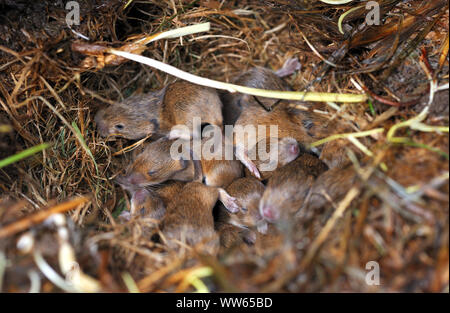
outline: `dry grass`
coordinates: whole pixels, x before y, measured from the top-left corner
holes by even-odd
[[[396,136],[408,138],[402,143],[388,142],[385,134],[392,126],[416,116],[428,102],[429,88],[427,69],[439,86],[448,83],[448,5],[446,1],[382,1],[384,24],[374,32],[370,27],[340,35],[337,23],[339,17],[350,5],[334,7],[315,1],[207,1],[135,1],[123,10],[124,2],[114,1],[97,4],[79,0],[83,21],[74,29],[94,41],[119,47],[132,35],[148,34],[202,22],[211,22],[210,33],[153,42],[143,54],[199,76],[229,82],[237,73],[256,65],[278,70],[288,57],[298,57],[303,69],[287,79],[295,90],[357,93],[356,85],[361,85],[373,99],[370,103],[343,104],[337,112],[334,105],[306,103],[310,108],[326,111],[329,117],[353,122],[355,132],[383,127],[386,131],[363,142],[373,154],[361,167],[361,184],[354,187],[343,201],[317,212],[308,220],[283,229],[280,236],[258,245],[236,247],[216,258],[200,255],[188,248],[176,253],[149,239],[156,230],[154,221],[143,218],[120,224],[115,217],[128,205],[127,195],[112,180],[130,160],[130,153],[113,155],[131,143],[125,140],[106,142],[96,133],[93,117],[98,107],[133,94],[161,88],[173,78],[134,62],[88,70],[78,67],[84,56],[71,50],[71,44],[79,38],[66,27],[64,8],[47,2],[0,1],[0,160],[40,143],[50,143],[50,149],[0,169],[0,232],[0,285],[3,291],[27,291],[30,287],[29,273],[40,273],[41,291],[54,292],[61,289],[47,279],[36,265],[35,251],[39,251],[55,271],[65,273],[56,259],[62,245],[55,228],[32,215],[45,209],[52,212],[59,203],[66,203],[71,246],[82,271],[98,280],[104,291],[189,291],[206,289],[210,291],[281,291],[300,292],[323,291],[449,291],[448,133],[436,131],[424,132],[407,127],[398,129]],[[437,93],[423,124],[448,127],[448,89]],[[15,247],[24,228],[5,231],[5,227],[23,219],[35,242],[34,250],[24,255]],[[368,261],[378,261],[381,269],[381,286],[368,286],[365,282],[365,266]],[[365,12],[356,9],[344,21],[344,29],[361,24]],[[88,196],[89,202],[74,203],[72,198]]]

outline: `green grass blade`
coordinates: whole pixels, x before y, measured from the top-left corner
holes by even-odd
[[[99,175],[98,167],[94,157],[92,153],[88,147],[75,121],[73,121],[72,124],[72,126],[75,132],[77,137],[83,148],[88,154],[92,160],[95,166],[97,176],[98,175]]]
[[[6,166],[38,153],[46,149],[51,146],[47,143],[43,143],[27,149],[6,158],[2,160],[0,160],[0,168],[2,168]]]

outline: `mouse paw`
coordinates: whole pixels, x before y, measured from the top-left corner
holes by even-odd
[[[235,213],[239,212],[240,208],[238,204],[237,205],[237,200],[236,198],[229,195],[225,190],[220,188],[219,191],[219,199],[223,204],[227,210],[231,213]]]
[[[262,233],[263,234],[267,234],[268,229],[268,225],[267,221],[263,220],[261,220],[257,222],[257,228],[258,232]]]
[[[259,179],[261,179],[261,176],[259,171],[255,164],[252,161],[248,160],[246,164],[245,162],[244,164],[251,173],[252,174]]]
[[[274,73],[278,76],[281,77],[283,77],[288,76],[301,69],[301,64],[298,60],[297,58],[288,58],[283,65],[283,67]]]
[[[251,173],[253,175],[259,179],[261,179],[261,176],[259,171],[257,167],[252,160],[251,161],[247,154],[248,153],[243,152],[239,153],[239,151],[236,156],[244,165]]]
[[[257,236],[255,232],[253,231],[248,231],[243,234],[243,239],[246,244],[250,245],[254,245],[257,239]]]

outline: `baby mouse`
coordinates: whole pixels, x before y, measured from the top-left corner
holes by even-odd
[[[121,183],[120,179],[115,181],[126,191],[130,194],[130,211],[123,211],[120,216],[123,220],[130,220],[134,216],[139,215],[143,217],[151,218],[157,220],[161,220],[165,213],[165,207],[164,203],[160,197],[154,191],[144,188],[126,184]]]
[[[219,255],[231,248],[237,247],[244,243],[248,245],[254,244],[256,237],[253,231],[244,227],[234,225],[230,223],[230,215],[228,211],[224,209],[222,205],[216,205],[213,211],[213,213],[215,224],[215,228],[219,236],[220,240],[220,245],[221,249]]]
[[[171,146],[175,141],[163,137],[146,145],[143,151],[137,155],[133,162],[127,169],[127,174],[124,176],[117,176],[116,181],[122,185],[141,187],[141,188],[162,183],[169,180],[185,181],[186,182],[200,178],[195,176],[201,174],[196,170],[193,160],[176,159],[172,158],[170,152]]]
[[[132,164],[128,167],[126,175],[116,177],[117,182],[124,185],[143,188],[149,186],[153,186],[171,180],[188,182],[193,181],[203,181],[210,186],[217,187],[222,202],[228,210],[233,213],[238,212],[238,208],[233,197],[229,196],[227,192],[220,185],[214,184],[219,181],[225,184],[230,180],[242,176],[242,168],[238,161],[217,160],[217,166],[213,167],[210,163],[216,160],[204,161],[194,160],[192,157],[188,159],[174,159],[171,154],[171,147],[175,140],[170,140],[166,138],[161,138],[146,145],[143,152],[138,155]],[[203,163],[207,164],[205,173],[201,167]],[[224,180],[219,179],[221,178],[223,174]]]
[[[276,72],[262,67],[256,67],[249,70],[238,76],[233,82],[233,84],[254,88],[269,90],[275,90],[288,91],[292,90],[286,82],[281,78],[284,76],[288,76],[300,68],[300,64],[296,58],[291,58],[286,61],[282,68]],[[244,95],[240,93],[225,93],[221,96],[224,106],[223,112],[224,124],[227,125],[234,125],[241,112],[246,106],[247,103],[241,101]],[[258,97],[257,101],[269,111],[279,100],[270,98]]]
[[[121,184],[121,187],[130,193],[130,212],[123,211],[121,215],[125,220],[129,220],[133,215],[138,215],[160,221],[164,216],[166,207],[178,196],[178,194],[185,184],[184,182],[176,181],[169,181],[151,189],[149,188],[136,188],[132,186]]]
[[[231,224],[225,223],[216,224],[216,230],[219,236],[220,247],[222,248],[219,254],[221,254],[227,249],[233,247],[238,246],[246,242],[244,238],[246,230]]]
[[[326,137],[335,129],[334,121],[330,121],[326,118],[316,113],[304,111],[294,108],[287,107],[280,104],[271,111],[267,112],[262,108],[255,105],[250,106],[243,110],[235,125],[234,141],[235,155],[254,176],[260,178],[261,176],[257,167],[252,160],[248,157],[249,151],[254,148],[247,144],[257,142],[257,137],[266,135],[266,138],[275,136],[279,138],[290,137],[294,138],[301,146],[305,147],[313,142]],[[245,132],[245,129],[258,129],[261,127],[266,130],[266,134],[262,134],[250,131]],[[276,134],[271,134],[271,126],[277,126],[277,130]],[[248,101],[255,101],[249,98]]]
[[[308,193],[315,179],[321,174],[327,170],[327,166],[316,157],[308,153],[304,153],[295,160],[287,164],[275,172],[269,180],[266,188],[259,204],[260,215],[267,221],[273,223],[282,220],[286,220],[292,217],[301,208]]]
[[[194,118],[198,118],[202,124],[208,124],[215,125],[222,128],[223,119],[221,111],[222,109],[222,104],[215,89],[205,87],[182,81],[177,81],[158,91],[130,97],[121,102],[112,105],[97,112],[95,119],[100,135],[104,137],[111,136],[117,136],[129,139],[140,139],[146,136],[155,134],[172,138],[190,138],[192,134],[186,130],[172,129],[174,125],[183,125],[187,126],[189,130],[193,129]]]
[[[135,159],[127,171],[127,175],[118,179],[126,182],[130,185],[136,185],[145,186],[158,184],[168,180],[189,181],[197,180],[205,182],[208,186],[225,187],[230,184],[233,180],[242,176],[243,169],[241,164],[238,160],[209,159],[201,157],[200,161],[195,159],[191,147],[186,147],[191,153],[188,158],[179,157],[177,158],[172,157],[171,151],[172,145],[177,144],[176,140],[172,140],[165,138],[161,138],[146,145],[143,151]],[[222,140],[222,150],[225,149],[225,142]],[[189,146],[191,142],[184,141]]]
[[[164,96],[161,114],[161,129],[169,133],[168,137],[171,139],[176,138],[182,138],[187,140],[191,138],[200,138],[201,134],[195,132],[199,131],[194,124],[194,118],[199,119],[201,125],[213,125],[223,129],[222,103],[216,90],[184,81],[179,81],[169,85]],[[171,129],[176,125],[181,125],[188,126],[181,129]],[[189,131],[194,130],[194,135]]]
[[[248,153],[253,162],[261,175],[260,180],[265,180],[269,178],[276,169],[281,167],[297,158],[301,151],[301,149],[297,141],[291,137],[287,137],[281,138],[271,137],[260,140]],[[245,172],[246,176],[254,176],[246,167]],[[263,155],[265,159],[261,159]]]
[[[352,165],[350,165],[344,168],[335,167],[321,174],[313,184],[309,193],[308,200],[305,206],[305,210],[313,210],[318,209],[330,203],[329,200],[335,202],[341,199],[348,191],[353,186],[358,183],[357,174]]]
[[[165,92],[165,88],[159,91],[136,95],[127,98],[121,102],[117,102],[109,106],[98,111],[94,119],[96,123],[98,131],[101,137],[116,136],[131,139],[141,139],[148,135],[160,133],[160,117],[163,97]]]
[[[219,197],[219,193],[217,188],[207,186],[198,182],[189,182],[183,188],[174,202],[167,207],[167,212],[162,222],[161,229],[170,247],[176,247],[178,246],[174,240],[185,241],[188,245],[193,246],[200,245],[203,251],[213,255],[217,254],[219,247],[219,237],[214,228],[214,220],[212,211]]]
[[[165,213],[165,206],[162,200],[158,195],[158,194],[150,190],[144,188],[140,188],[135,190],[131,195],[131,208],[130,212],[132,216],[138,214],[143,217],[149,218],[160,221],[163,217]]]
[[[227,222],[236,226],[246,229],[250,228],[251,229],[257,228],[262,233],[267,226],[259,211],[259,203],[266,187],[258,180],[252,177],[246,177],[235,180],[226,190],[229,194],[237,200],[238,204],[241,208],[241,211],[236,214],[229,215]],[[250,234],[252,238],[246,241],[254,242],[255,238],[255,234]]]
[[[131,209],[135,208],[135,212],[139,212],[143,216],[149,217],[160,221],[164,215],[166,207],[177,197],[179,193],[186,183],[179,181],[168,181],[155,187],[137,189],[133,195],[132,193],[131,204]]]

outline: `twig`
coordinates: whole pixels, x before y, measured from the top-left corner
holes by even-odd
[[[80,197],[73,200],[68,201],[50,208],[46,210],[35,213],[20,220],[12,223],[0,228],[0,239],[6,237],[13,235],[43,221],[48,218],[52,214],[65,212],[76,208],[84,204],[90,200],[86,197]]]

